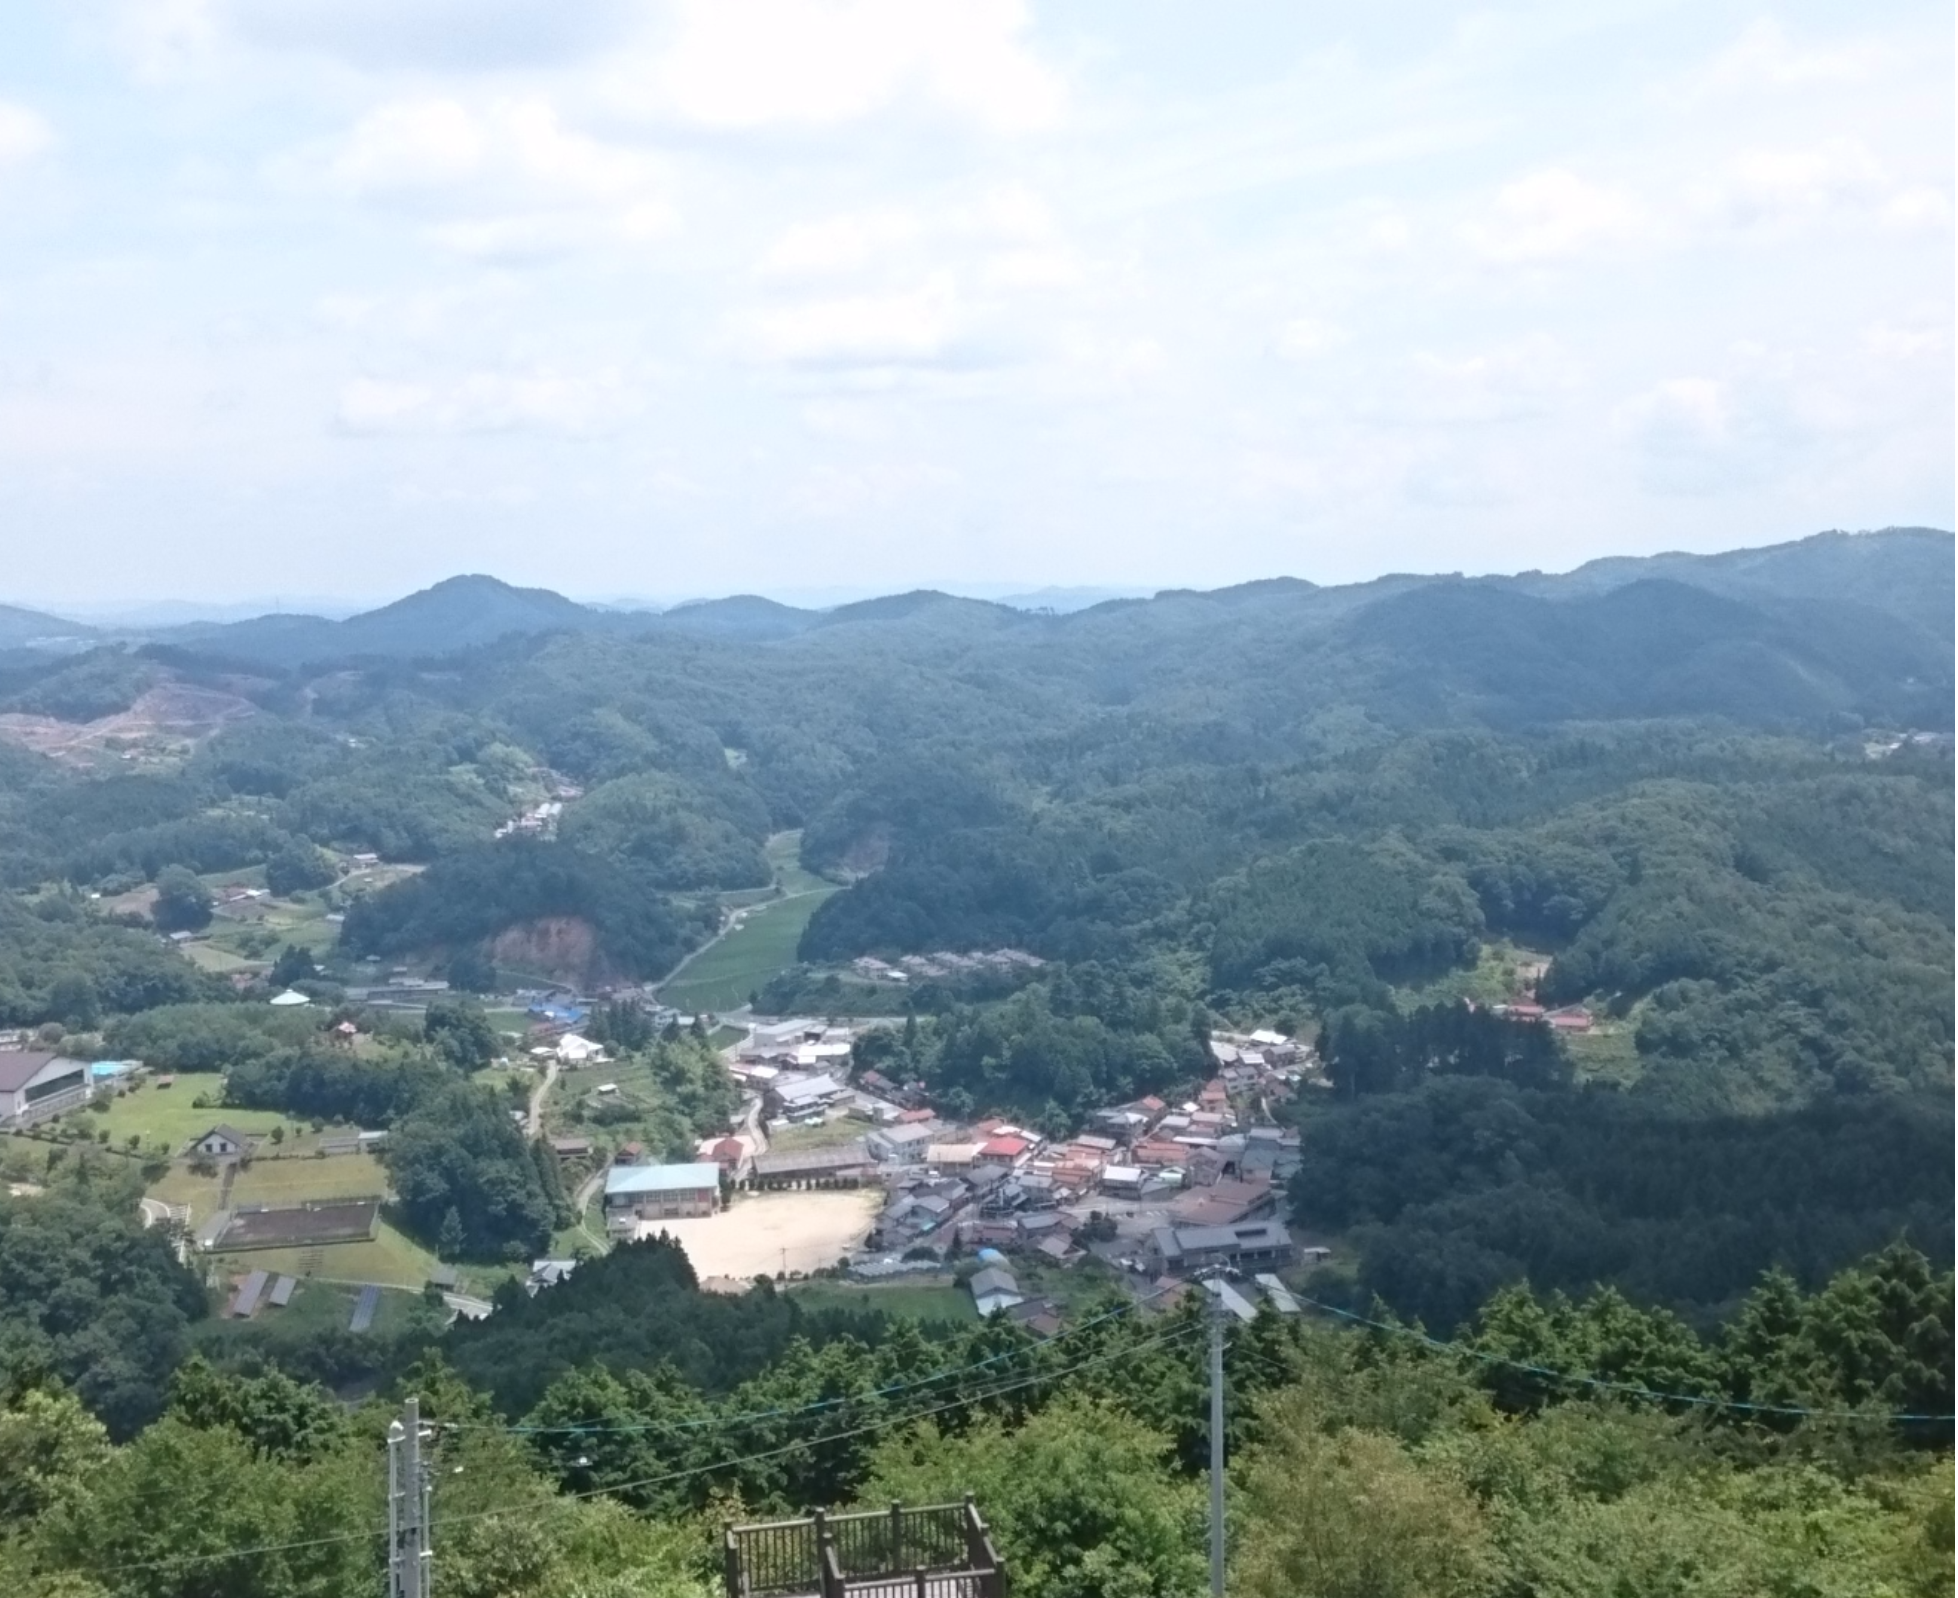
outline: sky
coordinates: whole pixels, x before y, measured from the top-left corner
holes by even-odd
[[[1831,527],[1953,526],[1953,9],[1947,2],[1763,7],[1720,0],[1513,4],[953,0],[7,0],[0,21],[0,600],[60,607],[292,595],[385,599],[466,570],[591,598],[1072,585],[1211,587],[1280,573],[1337,583],[1391,571],[1563,570],[1601,554],[1761,545]]]

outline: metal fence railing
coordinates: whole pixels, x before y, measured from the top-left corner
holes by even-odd
[[[1005,1598],[1006,1582],[987,1528],[970,1498],[961,1504],[907,1508],[894,1502],[886,1511],[858,1511],[835,1515],[820,1511],[805,1519],[729,1527],[724,1545],[727,1598]]]

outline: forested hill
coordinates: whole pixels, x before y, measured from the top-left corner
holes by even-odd
[[[1809,1285],[1897,1235],[1949,1256],[1953,985],[1952,538],[1900,531],[1736,554],[1594,565],[1566,578],[1394,578],[1334,589],[1285,578],[1050,614],[918,591],[815,614],[745,596],[654,615],[607,612],[469,577],[343,623],[285,617],[74,654],[1,652],[0,1026],[61,1026],[106,1049],[136,1012],[203,1016],[196,1000],[260,1006],[276,983],[303,982],[328,1003],[395,964],[488,992],[546,978],[597,986],[662,979],[722,926],[729,899],[758,906],[785,876],[800,884],[797,958],[754,982],[763,1009],[914,1013],[880,1065],[926,1085],[951,1114],[997,1110],[1066,1134],[1107,1103],[1198,1088],[1214,1024],[1316,1031],[1336,1090],[1295,1106],[1309,1174],[1291,1193],[1298,1222],[1351,1242],[1355,1304],[1375,1294],[1439,1327],[1515,1279],[1577,1291],[1599,1281],[1708,1321],[1777,1263]],[[1039,957],[978,979],[862,987],[854,961],[1011,948]],[[304,949],[234,921],[190,962],[158,933],[194,933],[240,880],[269,889]],[[1568,1037],[1493,1019],[1492,1005],[1531,996],[1590,1018]]]
[[[486,576],[459,576],[388,605],[338,621],[303,615],[276,615],[229,623],[199,623],[112,635],[33,612],[0,609],[0,649],[38,642],[77,646],[96,637],[189,650],[232,662],[282,669],[371,657],[432,658],[508,638],[561,631],[624,634],[652,633],[748,642],[779,640],[824,627],[909,618],[964,607],[1021,616],[1027,612],[925,592],[889,596],[818,612],[749,595],[684,604],[660,613],[584,606],[546,590],[515,588]],[[1558,600],[1600,596],[1635,584],[1662,581],[1735,598],[1755,612],[1747,626],[1802,630],[1823,608],[1904,622],[1933,641],[1952,639],[1953,564],[1951,534],[1929,529],[1891,529],[1873,534],[1824,533],[1786,544],[1705,556],[1680,553],[1596,560],[1563,575],[1532,573],[1475,580],[1475,586]],[[1167,591],[1152,601],[1117,600],[1094,606],[1077,625],[1092,636],[1106,612],[1164,611],[1170,632],[1191,623],[1207,606],[1254,608],[1289,626],[1320,627],[1414,588],[1463,586],[1460,578],[1402,576],[1331,589],[1285,577],[1207,592]],[[1528,625],[1526,608],[1513,613],[1512,626]]]

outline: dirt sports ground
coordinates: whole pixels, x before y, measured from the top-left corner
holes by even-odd
[[[640,1222],[639,1233],[643,1238],[665,1233],[682,1244],[699,1279],[728,1278],[744,1285],[760,1274],[806,1272],[835,1264],[867,1236],[882,1202],[881,1190],[859,1190],[778,1192],[739,1196],[732,1207],[712,1217]]]

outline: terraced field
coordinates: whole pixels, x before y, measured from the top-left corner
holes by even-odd
[[[840,887],[802,869],[795,859],[800,833],[781,833],[770,839],[769,854],[785,896],[735,912],[737,923],[688,961],[660,990],[662,1000],[686,1012],[724,1012],[744,1005],[753,991],[796,963],[796,951],[802,932],[820,904]]]

